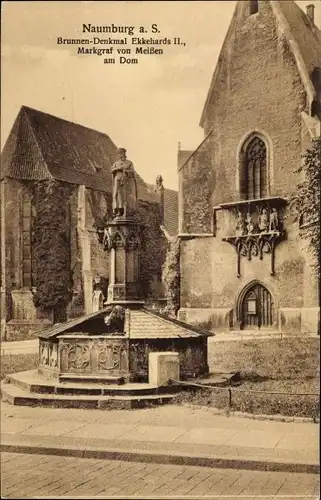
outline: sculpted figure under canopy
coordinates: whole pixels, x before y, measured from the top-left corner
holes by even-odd
[[[113,185],[113,216],[125,216],[132,215],[136,208],[137,196],[137,188],[133,164],[126,156],[126,150],[123,148],[119,148],[117,152],[118,159],[112,167]]]

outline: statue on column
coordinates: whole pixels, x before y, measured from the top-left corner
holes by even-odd
[[[133,164],[126,156],[126,150],[120,147],[117,151],[118,158],[112,167],[113,185],[113,198],[112,202],[113,208],[113,216],[124,216],[131,215],[135,211],[137,199],[137,188]]]

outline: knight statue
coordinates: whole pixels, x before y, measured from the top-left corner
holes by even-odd
[[[117,151],[118,160],[113,165],[111,170],[113,178],[113,198],[112,202],[113,208],[113,213],[114,217],[123,216],[125,217],[132,214],[135,210],[137,201],[137,188],[134,168],[132,162],[126,158],[126,150],[120,147]]]

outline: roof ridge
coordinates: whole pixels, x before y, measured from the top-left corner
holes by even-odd
[[[77,318],[73,318],[66,321],[62,323],[56,323],[43,330],[39,333],[39,337],[44,338],[50,338],[56,335],[58,335],[70,328],[77,326],[87,320],[103,314],[109,310],[109,305],[97,311],[82,316]]]
[[[165,322],[169,322],[175,325],[175,326],[183,328],[187,330],[190,330],[201,335],[214,336],[214,334],[213,333],[198,327],[181,321],[174,318],[167,317],[158,312],[150,310],[143,306],[142,310],[146,313],[152,315],[150,316],[155,316],[161,319]]]
[[[86,129],[87,131],[91,131],[102,135],[107,138],[113,142],[108,134],[106,134],[106,133],[91,127],[86,126],[80,123],[69,120],[40,110],[35,108],[30,107],[30,106],[23,105],[20,107],[26,111],[26,112],[30,111],[38,113],[44,115],[48,116],[56,120],[62,121],[66,123]]]
[[[6,158],[6,154],[9,149],[9,153],[10,151],[9,147],[10,149],[11,143],[13,146],[11,153],[12,151],[12,156],[14,156],[16,152],[17,148],[17,141],[14,140],[12,136],[13,136],[13,131],[15,130],[15,126],[19,130],[19,126],[21,118],[21,110],[20,110],[14,122],[8,137],[7,138],[4,144],[1,152],[0,171],[0,180],[2,180],[5,176],[5,171],[4,160],[2,159]]]
[[[221,49],[215,65],[213,74],[210,83],[209,90],[208,90],[200,121],[199,124],[202,128],[204,123],[206,111],[212,94],[219,70],[220,57],[222,57],[224,49],[226,45],[230,35],[233,31],[234,26],[236,21],[236,16],[238,7],[240,2],[238,0],[235,7],[228,29],[221,47]],[[185,165],[186,161],[184,164]]]
[[[190,155],[183,164],[179,167],[178,171],[179,173],[182,169],[187,163],[195,154],[205,142],[208,138],[213,132],[214,129],[211,129],[209,132],[201,142],[198,146]]]
[[[307,94],[309,105],[309,114],[311,115],[312,104],[315,98],[316,94],[312,81],[299,45],[292,32],[291,27],[284,12],[282,11],[281,2],[291,3],[305,15],[302,9],[292,0],[268,0],[274,15],[283,30],[296,64],[302,82]],[[242,0],[238,0],[231,20],[218,57],[205,102],[199,124],[203,128],[207,110],[217,78],[220,66],[220,59],[224,57],[226,45],[233,31],[239,6],[242,2]],[[321,34],[321,30],[313,23],[313,33],[315,37],[317,32],[320,37]]]
[[[270,0],[270,4],[273,12],[276,18],[279,22],[290,47],[296,63],[296,65],[307,94],[309,105],[309,114],[311,115],[312,104],[315,98],[316,93],[299,46],[292,32],[291,27],[285,15],[280,6],[280,0]],[[302,12],[303,12],[301,8],[297,6]],[[295,3],[292,1],[293,5]]]

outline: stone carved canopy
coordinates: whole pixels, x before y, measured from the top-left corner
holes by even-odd
[[[119,230],[110,230],[110,226],[109,228],[105,228],[104,233],[103,241],[104,249],[109,251],[113,248],[137,249],[139,245],[139,237],[136,232],[127,228],[119,228]]]
[[[235,227],[233,235],[223,238],[223,240],[229,243],[235,248],[237,255],[237,277],[240,277],[240,267],[241,257],[245,257],[250,261],[253,257],[257,257],[262,261],[265,254],[270,254],[271,258],[270,272],[272,276],[275,274],[275,249],[277,244],[284,238],[285,234],[283,226],[283,211],[286,200],[279,197],[257,199],[220,204],[214,211],[214,237],[216,216],[215,210],[227,210],[233,212],[235,219]]]

